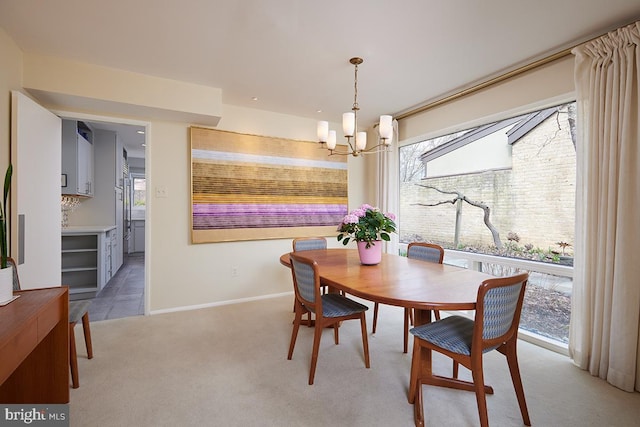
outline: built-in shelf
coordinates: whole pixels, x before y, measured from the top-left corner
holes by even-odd
[[[63,274],[64,273],[71,272],[92,271],[97,271],[97,267],[79,267],[77,268],[66,268],[62,269]]]
[[[62,284],[69,286],[70,299],[92,298],[100,291],[112,276],[111,255],[112,236],[115,227],[72,227],[63,229],[62,234],[61,262]]]

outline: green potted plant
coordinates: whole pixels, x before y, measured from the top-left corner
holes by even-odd
[[[5,303],[13,298],[13,274],[12,267],[8,267],[7,261],[8,259],[8,239],[7,224],[8,220],[7,215],[7,203],[11,185],[12,173],[12,165],[9,163],[5,176],[2,202],[0,205],[0,303]]]
[[[352,211],[344,217],[338,228],[339,234],[337,240],[342,241],[344,245],[348,244],[351,239],[357,242],[362,264],[370,265],[379,263],[381,259],[382,248],[381,241],[390,241],[390,233],[396,232],[395,215],[391,213],[384,214],[377,208],[367,204],[363,205]]]

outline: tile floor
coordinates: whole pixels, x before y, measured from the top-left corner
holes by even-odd
[[[94,299],[89,309],[89,317],[91,322],[140,315],[144,315],[144,253],[137,253],[135,254],[125,254],[123,264],[116,274]]]

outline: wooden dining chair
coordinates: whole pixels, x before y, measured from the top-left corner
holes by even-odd
[[[291,253],[290,257],[295,296],[295,317],[289,350],[287,359],[291,361],[303,314],[311,312],[315,313],[314,335],[309,378],[309,385],[313,385],[322,331],[329,326],[333,326],[335,345],[339,344],[339,333],[338,322],[354,319],[360,319],[365,363],[366,368],[370,368],[369,354],[365,313],[368,307],[337,293],[321,294],[318,264],[314,261],[304,257],[298,253]]]
[[[506,356],[522,417],[525,425],[531,425],[524,394],[517,358],[516,343],[521,311],[528,277],[528,272],[510,277],[490,279],[483,281],[478,290],[475,316],[474,320],[458,315],[454,315],[432,323],[428,323],[411,329],[414,339],[409,392],[411,396],[421,396],[421,350],[436,351],[449,357],[471,370],[481,426],[488,427],[488,421],[483,370],[483,354],[492,350],[497,350]],[[414,405],[423,405],[421,399],[415,399]]]
[[[292,243],[293,251],[296,252],[311,250],[327,249],[327,241],[325,237],[300,237],[294,239]],[[311,313],[308,313],[308,320],[307,322],[308,326],[312,326]],[[295,312],[295,299],[294,304],[293,312]],[[324,292],[324,286],[323,289]]]
[[[293,239],[293,251],[296,252],[310,250],[327,249],[327,241],[325,237],[301,237]]]
[[[407,248],[407,257],[413,259],[442,264],[444,256],[444,250],[441,246],[434,244],[419,242],[411,242]],[[403,352],[407,354],[408,350],[409,323],[413,324],[413,311],[409,308],[404,308],[404,343]],[[376,333],[378,313],[378,304],[377,301],[374,305],[374,309],[372,333]],[[435,315],[438,320],[441,318],[438,310],[434,310]],[[457,377],[457,369],[453,374]]]
[[[79,388],[79,379],[77,363],[77,355],[74,328],[78,321],[82,320],[84,336],[88,359],[92,359],[93,356],[88,309],[91,304],[91,300],[80,300],[76,301],[69,301],[69,349],[70,359],[69,359],[72,381],[72,388]],[[8,258],[7,264],[12,266],[13,270],[13,289],[17,291],[21,289],[18,273],[17,265],[12,258]]]

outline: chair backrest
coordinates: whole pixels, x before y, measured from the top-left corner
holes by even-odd
[[[20,283],[18,275],[17,266],[13,258],[9,257],[7,260],[7,265],[8,267],[12,267],[13,271],[13,291],[17,291],[21,290]]]
[[[293,251],[296,252],[309,250],[326,249],[327,247],[327,243],[326,238],[322,237],[306,237],[304,238],[295,238],[293,241]]]
[[[529,276],[527,272],[513,276],[486,280],[479,286],[476,308],[476,317],[473,341],[482,340],[481,349],[485,352],[496,348],[517,334],[527,281]]]
[[[312,260],[291,252],[290,256],[293,281],[296,298],[312,311],[315,311],[316,306],[321,305],[320,290],[320,281],[318,271],[318,266],[316,262]]]
[[[442,264],[444,256],[444,250],[441,246],[434,244],[419,242],[413,242],[408,245],[407,250],[407,258],[417,259],[430,262]]]

